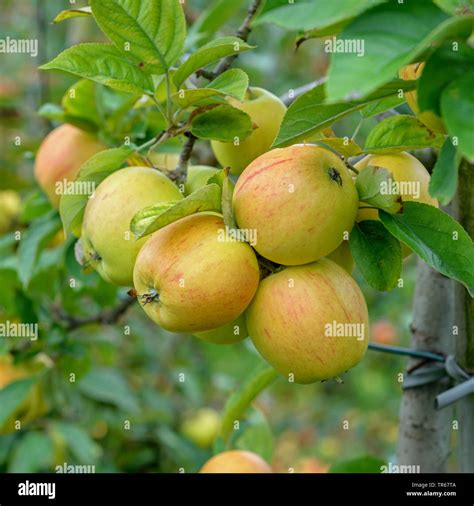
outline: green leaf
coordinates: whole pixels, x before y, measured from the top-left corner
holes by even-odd
[[[439,115],[441,114],[440,107],[440,96],[446,86],[456,79],[463,76],[474,68],[474,49],[464,43],[459,43],[456,51],[451,43],[445,43],[441,47],[437,48],[427,61],[423,69],[421,76],[418,81],[417,100],[420,111],[430,110]],[[442,69],[449,69],[449,71],[442,71]]]
[[[399,241],[391,235],[385,227],[379,221],[371,220],[366,220],[355,224],[350,236],[350,247],[351,253],[358,267],[367,283],[374,288],[381,291],[388,291],[394,288],[401,276],[402,264],[402,260],[401,247]]]
[[[363,108],[360,112],[364,118],[372,117],[383,113],[387,111],[395,108],[404,103],[405,103],[406,99],[404,98],[399,98],[397,95],[392,97],[388,97],[372,103]]]
[[[437,208],[426,204],[411,202],[404,202],[404,214],[391,215],[383,211],[379,211],[379,216],[387,229],[396,237],[407,245],[430,266],[442,274],[458,281],[467,287],[472,297],[474,295],[474,243],[462,226],[450,216]]]
[[[241,424],[241,430],[242,434],[238,436],[232,445],[239,449],[253,452],[260,456],[267,462],[271,462],[273,453],[273,435],[269,424],[263,413],[257,409],[250,409],[250,413],[245,422]]]
[[[2,389],[0,389],[0,404],[1,408],[0,413],[0,428],[9,419],[27,398],[36,380],[32,377],[12,382]]]
[[[237,229],[237,225],[235,219],[233,211],[233,204],[232,206],[233,198],[234,185],[229,176],[229,168],[224,169],[224,176],[222,188],[222,196],[221,203],[222,211],[224,222],[227,227],[232,230]]]
[[[473,123],[472,119],[474,116],[474,72],[471,72],[459,78],[446,87],[441,96],[441,110],[448,132],[453,139],[457,137],[459,151],[465,156],[473,161],[474,157],[474,144]]]
[[[136,213],[131,222],[130,228],[137,239],[146,236],[167,225],[184,217],[198,212],[211,211],[220,212],[221,208],[221,188],[216,184],[209,184],[200,188],[183,199],[177,202],[171,202],[147,207]]]
[[[461,158],[451,140],[448,136],[445,141],[440,151],[434,167],[429,185],[429,192],[431,196],[435,198],[443,205],[447,205],[453,198],[456,192],[458,180],[458,169]]]
[[[115,47],[109,44],[88,43],[74,46],[65,50],[50,62],[38,68],[45,70],[60,70],[87,78],[118,90],[136,94],[153,93],[153,83],[151,77],[125,59]]]
[[[307,31],[315,29],[319,32],[323,30],[329,30],[329,35],[333,27],[338,25],[342,26],[341,22],[347,22],[351,19],[369,8],[381,3],[386,0],[375,0],[368,2],[365,0],[338,0],[337,2],[325,1],[319,1],[316,6],[314,0],[310,1],[300,2],[273,9],[269,11],[256,20],[255,25],[265,23],[272,23],[289,30]]]
[[[123,146],[119,148],[114,148],[102,151],[94,155],[81,166],[79,173],[75,181],[79,183],[89,183],[94,188],[109,175],[121,167],[127,159],[135,150],[131,147]],[[67,233],[81,227],[84,210],[90,195],[85,193],[83,194],[65,194],[61,197],[59,211],[64,228]]]
[[[53,443],[51,439],[47,434],[39,432],[27,432],[15,446],[8,469],[8,473],[33,473],[41,471],[47,471],[51,472],[51,468],[53,464]]]
[[[80,122],[89,123],[96,131],[102,122],[97,108],[96,93],[96,85],[93,81],[86,79],[82,79],[71,86],[64,95],[62,99],[62,105],[65,115],[65,120],[70,123],[72,119],[76,119]]]
[[[18,248],[18,255],[19,269],[18,273],[24,289],[27,288],[34,273],[39,256],[41,252],[46,246],[51,239],[61,228],[61,224],[56,212],[51,212],[32,222],[28,230],[24,232]]]
[[[338,462],[332,465],[329,470],[329,473],[381,473],[382,468],[387,464],[384,460],[368,455],[363,456]]]
[[[386,169],[381,167],[366,166],[357,176],[356,181],[356,186],[360,200],[377,208],[382,209],[388,212],[395,213],[401,209],[402,205],[402,200],[396,186],[393,186],[394,181],[392,173]]]
[[[137,412],[139,408],[138,402],[134,394],[131,390],[124,376],[119,370],[105,367],[97,367],[79,381],[78,386],[80,391],[85,395],[96,400],[114,405],[126,412]]]
[[[224,409],[220,434],[224,441],[228,440],[232,433],[234,422],[241,419],[245,412],[256,397],[278,377],[277,371],[271,367],[259,365],[242,387],[231,395],[227,401]]]
[[[450,14],[457,15],[466,15],[469,13],[474,15],[474,5],[472,4],[472,0],[433,0],[435,4],[445,11]]]
[[[323,129],[344,117],[366,107],[367,105],[387,97],[392,97],[402,91],[410,91],[414,89],[416,84],[413,82],[396,79],[377,90],[365,99],[346,102],[326,103],[326,87],[324,83],[319,85],[297,98],[289,107],[284,117],[277,137],[272,147],[283,147],[309,138]]]
[[[397,115],[388,117],[379,123],[372,129],[367,138],[364,151],[368,152],[379,153],[410,150],[428,147],[441,147],[444,141],[444,135],[433,132],[415,117],[408,115]]]
[[[222,101],[222,97],[229,96],[243,102],[248,87],[249,79],[247,74],[243,71],[239,69],[230,69],[219,76],[204,88],[181,90],[171,96],[172,100],[183,109],[193,105],[206,105],[218,102],[215,100],[209,100],[215,97],[219,97],[219,100]]]
[[[197,115],[192,119],[191,130],[192,134],[201,139],[217,140],[225,142],[231,142],[238,138],[242,140],[249,136],[253,129],[252,121],[249,115],[241,110],[229,105],[222,105]]]
[[[124,57],[139,66],[148,74],[164,74],[179,59],[183,52],[186,33],[186,24],[183,9],[178,0],[159,0],[147,1],[125,0],[91,0],[91,5],[94,16],[100,28],[109,38]]]
[[[55,429],[64,439],[67,446],[76,460],[81,464],[88,465],[95,464],[102,454],[102,449],[89,435],[83,428],[76,424],[63,422],[57,422],[53,424]]]
[[[356,156],[362,153],[362,149],[356,142],[351,139],[347,137],[343,138],[331,137],[327,137],[329,138],[324,138],[320,141],[314,141],[314,144],[322,146],[331,148],[336,151],[341,155],[348,157]]]
[[[203,10],[197,20],[192,26],[190,31],[193,33],[202,33],[210,35],[214,33],[224,24],[236,14],[243,3],[244,0],[216,0]]]
[[[334,40],[325,41],[326,51],[332,51],[330,66],[328,74],[328,98],[332,101],[360,98],[368,94],[394,77],[402,66],[416,60],[434,41],[438,42],[455,35],[468,37],[472,29],[472,20],[468,17],[452,18],[439,9],[429,0],[401,3],[393,1],[381,4],[365,12],[353,20],[338,37],[337,44],[346,47],[346,44],[363,43],[363,58],[359,57],[360,52],[349,47],[342,51],[329,46]]]
[[[65,10],[61,11],[53,20],[52,23],[55,24],[63,21],[69,19],[79,17],[87,17],[92,15],[92,10],[88,5],[87,7]]]
[[[227,56],[240,53],[254,48],[242,40],[236,37],[222,37],[208,43],[200,48],[189,57],[178,69],[174,76],[174,81],[178,89],[184,81],[194,72],[200,68]]]

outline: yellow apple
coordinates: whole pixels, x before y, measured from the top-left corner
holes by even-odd
[[[189,195],[198,189],[206,185],[208,180],[219,170],[211,166],[200,165],[197,165],[188,167],[187,176],[185,184],[185,195]]]
[[[94,194],[89,200],[85,209],[82,229],[81,240],[85,259],[105,280],[116,285],[127,286],[133,286],[133,269],[138,252],[148,238],[146,237],[136,240],[130,229],[130,223],[134,215],[142,208],[163,202],[176,201],[184,198],[178,188],[165,175],[154,169],[147,167],[127,167],[111,174],[98,186]]]
[[[295,145],[290,147],[269,151],[250,164],[238,179],[233,196],[233,205],[236,220],[239,228],[256,232],[255,249],[264,257],[279,264],[294,265],[309,263],[327,255],[336,249],[344,238],[344,234],[352,229],[358,209],[358,195],[353,181],[345,165],[339,157],[328,150],[312,145]]]
[[[247,165],[270,148],[277,135],[283,118],[286,112],[286,107],[280,99],[265,89],[255,87],[249,89],[246,99],[242,102],[232,98],[227,99],[231,105],[243,111],[249,115],[253,123],[257,127],[248,137],[237,143],[231,142],[211,141],[211,146],[216,157],[221,166],[231,168],[231,173],[237,175],[241,173]]]
[[[215,329],[204,332],[195,333],[194,335],[202,340],[216,344],[233,344],[242,341],[248,337],[248,333],[246,323],[246,316],[244,312],[237,319],[230,323]]]
[[[41,388],[38,384],[34,384],[25,400],[21,404],[14,412],[4,423],[0,428],[0,434],[3,435],[10,433],[16,430],[16,422],[19,421],[22,426],[44,415],[47,410],[47,406],[45,402]],[[0,390],[5,388],[12,383],[28,377],[32,374],[28,367],[22,364],[18,365],[14,365],[12,356],[8,355],[0,356]]]
[[[330,260],[324,258],[311,264],[289,267],[271,275],[263,280],[247,312],[247,324],[252,341],[259,352],[272,366],[291,381],[299,383],[309,383],[336,377],[353,367],[363,358],[368,345],[368,310],[363,294],[354,279],[342,268]]]
[[[231,450],[217,454],[204,464],[199,473],[272,473],[272,470],[268,464],[258,455],[252,452],[241,450]]]
[[[155,232],[138,254],[134,271],[134,283],[138,296],[138,300],[149,317],[163,328],[172,332],[187,332],[192,333],[214,329],[232,322],[244,312],[256,292],[259,281],[259,266],[254,252],[247,243],[234,241],[226,236],[223,219],[217,215],[206,213],[198,213],[179,220]]]
[[[367,166],[373,166],[385,168],[392,173],[394,182],[400,183],[399,190],[403,202],[408,201],[420,202],[438,207],[438,201],[429,194],[430,175],[426,169],[420,161],[410,154],[406,152],[398,152],[400,153],[380,154],[381,155],[372,154],[365,157],[355,164],[355,168],[360,171]],[[357,216],[357,221],[372,220],[378,220],[378,210],[374,209],[360,209]],[[402,244],[402,254],[404,258],[412,253],[408,247]],[[360,201],[361,206],[369,205]]]
[[[208,408],[202,408],[193,414],[187,417],[183,422],[181,426],[181,433],[198,446],[204,448],[210,447],[213,443],[220,429],[221,422],[219,413],[212,409]]]
[[[179,162],[180,157],[178,153],[158,152],[151,152],[148,156],[153,165],[163,171],[167,172],[171,171],[175,169]]]
[[[405,92],[405,97],[408,104],[414,113],[421,122],[433,131],[441,133],[446,133],[443,121],[439,116],[432,111],[428,111],[420,112],[417,100],[417,91]],[[423,62],[420,62],[408,65],[401,68],[399,72],[399,77],[404,80],[416,80],[421,76],[425,63]]]
[[[65,181],[74,181],[82,164],[95,154],[107,148],[92,135],[72,125],[65,124],[58,127],[48,134],[40,146],[36,156],[35,167],[35,176],[38,183],[48,197],[53,207],[58,208],[61,194],[56,187],[56,183]]]
[[[21,208],[21,200],[20,196],[17,191],[11,190],[0,191],[0,233],[3,233],[9,230],[16,218],[20,212]]]
[[[354,261],[350,249],[349,245],[349,241],[343,241],[338,248],[328,255],[327,254],[327,258],[335,262],[346,270],[350,274],[352,274],[354,267]]]

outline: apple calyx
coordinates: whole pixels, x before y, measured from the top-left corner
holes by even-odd
[[[142,306],[153,302],[158,302],[159,300],[159,293],[154,289],[150,289],[150,292],[142,295],[138,295],[138,299],[142,302]]]
[[[340,173],[336,168],[332,167],[330,167],[327,171],[328,174],[331,180],[337,182],[341,187],[343,184],[342,178]]]

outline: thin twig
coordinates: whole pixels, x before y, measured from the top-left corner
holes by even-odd
[[[126,312],[131,305],[135,302],[135,298],[129,297],[121,302],[114,308],[97,313],[97,314],[85,317],[77,317],[64,313],[61,309],[53,308],[53,312],[56,313],[59,321],[66,323],[66,330],[70,331],[85,325],[97,323],[99,324],[110,325],[116,323]]]
[[[184,133],[188,138],[182,149],[177,167],[167,175],[168,177],[179,184],[186,180],[187,172],[187,166],[192,154],[196,138],[190,131]],[[257,12],[263,0],[253,0],[249,8],[245,19],[237,31],[236,36],[246,42],[251,31],[251,23]],[[213,72],[207,71],[203,69],[199,69],[196,73],[210,80],[214,79],[224,72],[229,69],[238,54],[225,57],[217,66]]]

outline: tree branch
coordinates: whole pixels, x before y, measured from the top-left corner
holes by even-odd
[[[73,330],[85,325],[97,323],[99,324],[110,325],[115,323],[125,314],[128,309],[135,301],[135,297],[129,297],[121,302],[115,307],[111,309],[103,311],[95,315],[84,317],[76,317],[65,313],[59,308],[53,308],[53,313],[55,313],[59,321],[66,323],[66,330],[69,331]]]
[[[182,149],[178,165],[173,171],[169,173],[169,178],[179,184],[186,180],[187,170],[187,166],[192,154],[196,138],[190,131],[184,133],[188,138]],[[251,31],[251,23],[263,1],[261,0],[253,0],[248,10],[246,17],[236,33],[236,36],[246,42]],[[208,71],[204,69],[200,69],[195,73],[210,80],[214,79],[230,68],[231,65],[238,55],[232,55],[223,59],[217,66],[213,72]]]

